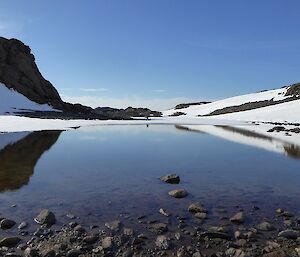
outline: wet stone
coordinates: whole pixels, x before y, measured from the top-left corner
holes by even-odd
[[[110,222],[106,222],[105,225],[106,227],[113,231],[119,231],[121,226],[121,222],[118,220],[117,220]]]
[[[0,228],[4,230],[12,228],[16,223],[15,221],[8,219],[2,219],[0,223]]]
[[[8,248],[16,246],[21,240],[19,237],[4,237],[4,238],[0,240],[0,247],[8,247]]]
[[[243,223],[244,223],[245,219],[245,215],[244,212],[239,212],[237,213],[229,219],[231,220],[229,221],[240,224]]]
[[[159,235],[161,236],[158,236],[155,242],[155,245],[159,248],[163,250],[166,250],[170,248],[170,239],[163,235]]]
[[[180,177],[178,175],[174,174],[170,174],[166,175],[160,178],[161,181],[172,184],[178,184],[180,181]]]
[[[186,190],[184,189],[177,189],[170,191],[168,194],[171,196],[175,198],[183,198],[187,196],[188,194]]]
[[[54,224],[55,224],[56,220],[54,213],[48,210],[42,210],[38,216],[33,219],[39,224],[43,224],[42,225],[44,224],[50,226]]]
[[[207,213],[207,211],[203,206],[201,203],[197,202],[195,203],[193,203],[189,205],[188,210],[189,212],[193,213],[197,213],[201,212],[203,213]]]

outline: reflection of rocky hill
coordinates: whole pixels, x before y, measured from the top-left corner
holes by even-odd
[[[0,151],[0,192],[10,190],[15,190],[20,188],[28,183],[34,171],[35,166],[37,162],[44,152],[50,149],[56,142],[60,135],[61,131],[45,131],[41,132],[34,132],[28,135],[22,139],[12,144],[8,145]]]

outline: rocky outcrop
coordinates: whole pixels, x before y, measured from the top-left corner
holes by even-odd
[[[211,103],[212,102],[205,101],[201,101],[203,102],[186,103],[179,104],[175,106],[175,110],[187,108],[191,106],[200,105]]]
[[[287,91],[285,95],[286,96],[299,96],[300,94],[300,83],[295,83],[297,84],[294,84],[288,87]]]
[[[35,58],[31,53],[31,49],[20,41],[15,39],[6,39],[0,36],[0,81],[8,87],[8,88],[13,89],[25,96],[32,101],[41,104],[50,104],[61,109],[63,103],[57,91],[50,82],[44,79],[39,70],[35,62]]]
[[[113,117],[119,116],[117,117],[159,117],[163,114],[162,113],[157,111],[153,111],[147,108],[137,108],[129,107],[125,109],[119,109],[107,107],[99,107],[95,109],[96,113],[101,115],[105,115]]]

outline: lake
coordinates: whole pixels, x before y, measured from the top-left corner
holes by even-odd
[[[58,224],[69,222],[68,213],[80,218],[80,222],[89,225],[116,219],[125,219],[134,226],[138,217],[145,215],[154,220],[162,218],[158,211],[161,207],[175,215],[188,216],[187,207],[191,202],[200,201],[209,211],[213,217],[218,215],[219,208],[224,208],[229,215],[241,207],[250,213],[255,205],[261,209],[258,217],[272,217],[276,209],[280,207],[295,212],[300,210],[300,176],[299,147],[263,136],[241,132],[228,127],[203,126],[203,131],[199,125],[198,130],[190,129],[181,126],[161,125],[137,125],[119,126],[86,127],[70,131],[55,131],[12,133],[0,134],[0,204],[2,216],[10,217],[20,222],[24,220],[33,223],[32,219],[43,207],[52,210],[57,216]],[[181,179],[180,185],[172,185],[161,182],[158,178],[169,173],[177,173]],[[185,199],[175,199],[168,196],[168,191],[178,188],[185,188],[189,194]],[[228,138],[213,135],[216,129],[228,133]],[[211,219],[208,223],[214,225],[215,220]],[[255,222],[255,217],[248,221]],[[32,230],[36,227],[32,223]]]

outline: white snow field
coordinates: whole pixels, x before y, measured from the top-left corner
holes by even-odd
[[[163,112],[163,116],[168,116],[176,112],[180,112],[185,113],[187,117],[195,117],[199,115],[205,115],[209,114],[214,111],[220,109],[227,107],[239,105],[246,103],[274,99],[272,100],[276,101],[285,99],[291,96],[285,96],[285,94],[288,89],[288,87],[283,88],[255,93],[232,97],[221,100],[215,101],[208,104],[196,105],[181,109],[171,109]]]
[[[50,106],[46,104],[41,105],[31,101],[23,95],[19,93],[16,91],[8,89],[6,86],[1,83],[0,84],[0,115],[3,114],[13,114],[13,113],[26,110],[27,111],[54,111],[53,107]]]

